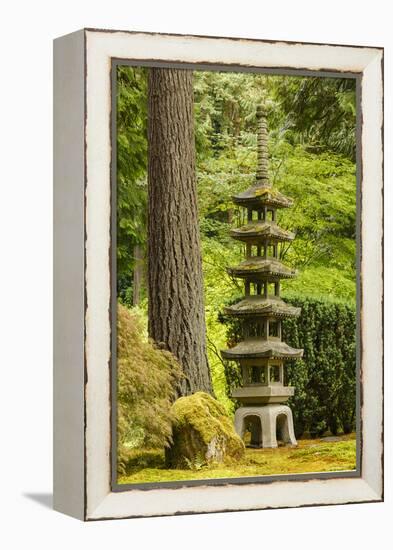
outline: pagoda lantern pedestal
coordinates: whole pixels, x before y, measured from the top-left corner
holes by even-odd
[[[276,222],[278,209],[291,206],[293,201],[272,188],[268,180],[267,129],[265,110],[260,107],[257,112],[258,120],[258,166],[255,185],[233,198],[234,203],[247,209],[247,224],[231,230],[231,237],[245,244],[245,260],[235,267],[228,268],[229,275],[244,280],[245,296],[241,301],[224,309],[227,315],[237,318],[242,326],[242,340],[234,347],[221,352],[224,359],[236,361],[241,369],[243,385],[233,391],[232,397],[241,403],[235,414],[235,431],[243,438],[246,429],[251,432],[251,445],[255,447],[277,447],[277,437],[283,444],[296,445],[291,408],[284,404],[294,394],[295,388],[285,385],[285,362],[302,357],[304,350],[292,348],[282,340],[282,319],[299,316],[301,310],[286,303],[280,297],[280,280],[296,277],[296,271],[282,263],[279,258],[279,246],[294,239],[294,234],[279,227]]]
[[[294,433],[292,411],[288,406],[280,404],[270,404],[272,405],[242,407],[238,408],[235,413],[235,429],[238,435],[243,438],[247,427],[251,430],[251,447],[275,448],[278,447],[277,438],[277,433],[283,444],[296,446],[297,442]]]

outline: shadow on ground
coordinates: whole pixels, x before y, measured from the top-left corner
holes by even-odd
[[[53,504],[53,494],[51,493],[23,493],[23,496],[36,502],[42,506],[46,508],[51,508],[52,510]]]

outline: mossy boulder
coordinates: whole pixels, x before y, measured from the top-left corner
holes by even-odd
[[[235,432],[231,421],[222,405],[207,393],[198,392],[193,395],[179,398],[172,406],[173,422],[173,430],[172,443],[166,451],[166,458],[167,466],[173,468],[191,468],[214,462],[222,462],[228,458],[237,460],[243,456],[245,448],[244,443]]]

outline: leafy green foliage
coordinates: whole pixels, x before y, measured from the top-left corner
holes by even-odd
[[[218,155],[222,152],[235,150],[237,145],[243,141],[248,141],[251,135],[255,135],[256,125],[256,108],[272,85],[271,77],[260,74],[251,75],[244,73],[212,72],[203,72],[195,71],[194,76],[195,104],[196,134],[196,144],[199,159],[205,159],[213,155]]]
[[[136,245],[146,246],[147,182],[147,70],[143,68],[124,67],[120,66],[118,70],[117,81],[118,86],[117,103],[117,251],[118,295],[123,302],[130,305],[134,263],[134,249]]]
[[[283,77],[277,81],[274,94],[285,116],[284,127],[286,131],[286,139],[293,144],[305,144],[307,148],[316,151],[330,151],[344,155],[354,161],[356,153],[356,138],[355,134],[356,116],[356,79],[309,77]]]
[[[171,442],[172,432],[171,424],[173,419],[171,408],[175,395],[176,385],[182,375],[180,366],[173,356],[168,351],[160,350],[143,336],[143,329],[140,317],[119,303],[118,308],[118,376],[117,380],[118,414],[118,473],[125,473],[127,466],[128,449],[135,447],[165,447]]]
[[[251,143],[256,130],[256,106],[263,100],[270,109],[268,119],[271,136],[275,139],[284,139],[292,145],[303,145],[309,150],[318,153],[330,151],[342,155],[354,162],[356,153],[356,81],[352,78],[302,77],[239,73],[195,72],[196,134],[197,149],[201,158],[235,147],[240,143]]]
[[[224,366],[220,351],[226,347],[227,340],[226,327],[218,320],[218,314],[223,308],[230,296],[238,296],[240,289],[236,281],[229,276],[226,270],[228,262],[235,263],[241,259],[241,250],[231,242],[226,242],[227,236],[227,230],[226,235],[222,242],[219,238],[202,238],[203,267],[205,294],[205,306],[208,358],[211,371],[214,393],[217,398],[225,407],[228,413],[233,412],[233,402],[229,399],[226,389],[226,382]]]
[[[281,248],[281,260],[299,269],[300,275],[297,280],[282,284],[285,291],[287,287],[299,293],[316,297],[320,295],[332,295],[341,300],[354,301],[356,272],[355,258],[356,242],[356,178],[354,165],[346,159],[331,153],[313,154],[306,151],[300,146],[293,147],[288,144],[282,144],[277,147],[275,154],[283,160],[276,177],[277,188],[294,199],[294,206],[280,214],[279,222],[281,226],[294,232],[296,237],[292,243]]]

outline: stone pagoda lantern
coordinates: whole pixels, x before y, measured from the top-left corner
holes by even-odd
[[[225,313],[240,320],[242,327],[242,340],[235,347],[222,351],[224,359],[236,361],[241,367],[243,385],[233,391],[232,396],[242,404],[235,412],[235,430],[242,438],[247,426],[251,432],[251,445],[257,447],[277,447],[277,436],[283,443],[296,445],[291,409],[285,403],[294,393],[294,388],[284,385],[284,361],[302,357],[304,350],[292,348],[282,341],[282,319],[300,315],[300,309],[287,304],[280,298],[280,280],[294,278],[296,271],[282,264],[279,258],[279,245],[294,239],[294,234],[279,227],[276,222],[278,209],[292,206],[292,201],[273,188],[268,177],[267,125],[265,107],[259,106],[257,110],[258,128],[257,140],[258,162],[255,184],[244,192],[233,197],[234,204],[247,209],[247,224],[231,231],[231,237],[245,244],[245,259],[238,266],[227,269],[231,275],[244,280],[245,297],[239,302],[225,309]]]

